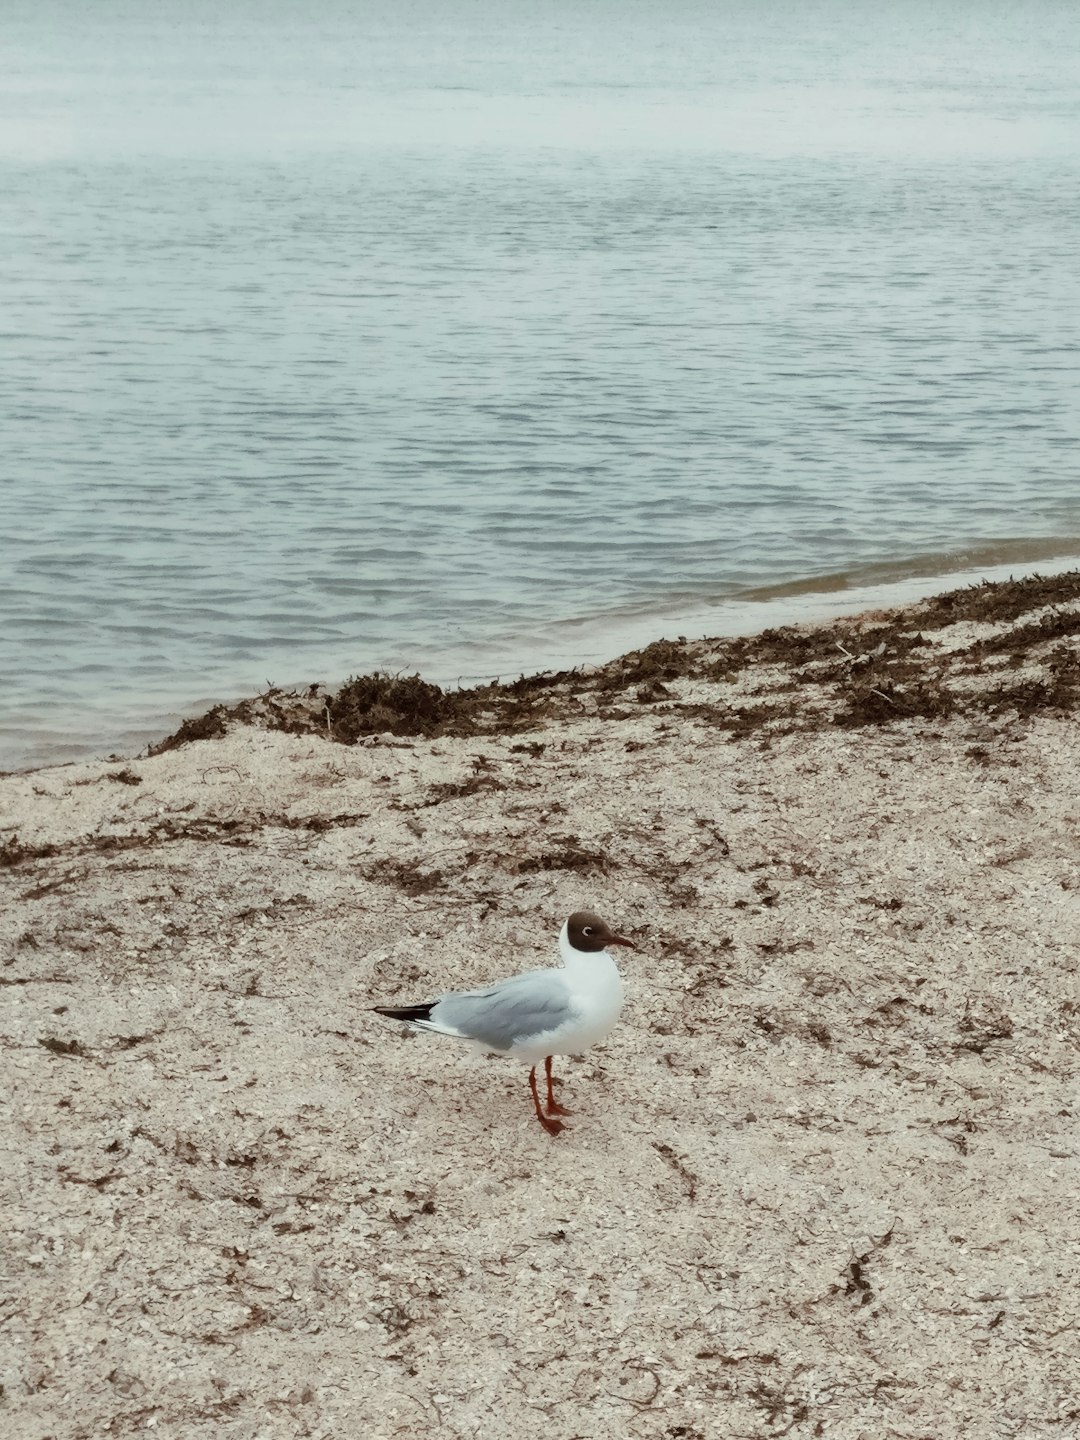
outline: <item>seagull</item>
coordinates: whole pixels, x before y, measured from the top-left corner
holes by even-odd
[[[428,1003],[399,1007],[373,1007],[374,1013],[406,1023],[411,1029],[432,1032],[469,1041],[478,1052],[512,1054],[532,1062],[529,1080],[537,1118],[548,1134],[555,1136],[565,1128],[559,1117],[571,1114],[553,1096],[552,1056],[579,1053],[606,1037],[620,1016],[624,996],[622,978],[607,947],[616,945],[634,948],[632,941],[612,931],[602,919],[590,911],[578,911],[568,917],[559,934],[559,950],[562,966],[525,972],[483,989],[447,993]],[[546,1112],[541,1106],[536,1077],[537,1061],[544,1059],[547,1095]]]

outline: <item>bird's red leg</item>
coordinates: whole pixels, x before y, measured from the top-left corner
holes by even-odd
[[[555,1099],[553,1091],[552,1056],[546,1056],[545,1061],[545,1068],[547,1084],[547,1114],[552,1115],[569,1115],[573,1113],[559,1104]]]
[[[548,1133],[552,1135],[557,1135],[565,1128],[559,1120],[552,1118],[545,1114],[542,1108],[536,1082],[536,1068],[534,1065],[530,1072],[530,1086],[536,1112],[537,1118]]]

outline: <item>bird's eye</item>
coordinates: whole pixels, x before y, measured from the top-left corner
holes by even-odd
[[[588,935],[593,934],[593,927],[587,926],[583,928],[583,934]]]

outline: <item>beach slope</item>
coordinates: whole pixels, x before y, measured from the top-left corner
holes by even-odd
[[[906,610],[737,641],[663,642],[598,670],[447,697],[357,683],[336,695],[269,696],[195,725],[151,756],[0,777],[0,952],[4,1269],[0,1417],[12,1437],[459,1437],[900,1437],[1065,1436],[1080,1431],[1080,1140],[1078,1136],[1080,583],[1077,576],[959,592]],[[416,1001],[549,961],[560,923],[587,905],[637,942],[620,960],[630,996],[622,1022],[603,1047],[561,1065],[569,1127],[554,1140],[535,1123],[523,1065],[402,1032],[368,1007]]]

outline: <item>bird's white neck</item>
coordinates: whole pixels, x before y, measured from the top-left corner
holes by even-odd
[[[564,924],[559,939],[559,949],[567,980],[579,1004],[585,1002],[592,1013],[599,1017],[594,1039],[604,1038],[622,1008],[624,990],[622,978],[614,959],[607,949],[594,952],[584,952],[577,950],[569,943],[568,926]]]

